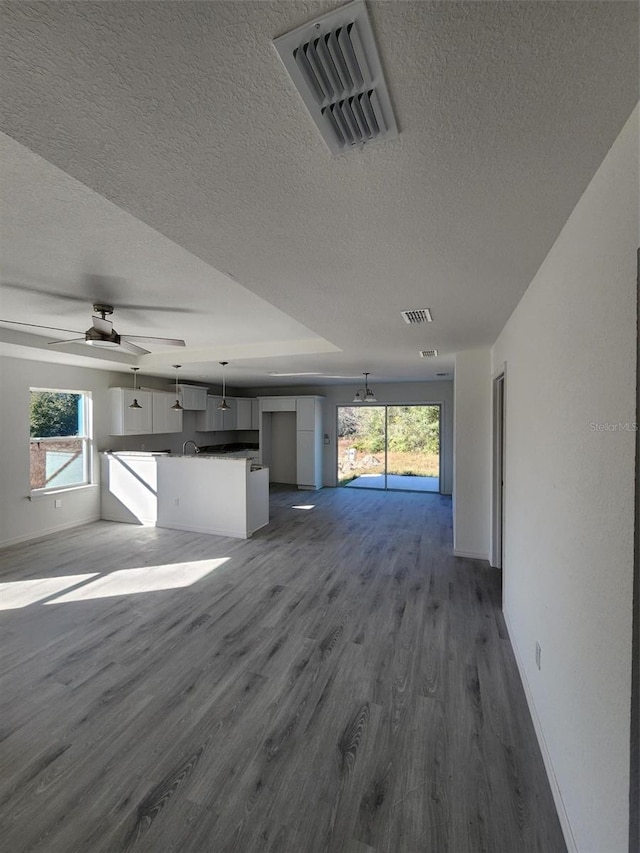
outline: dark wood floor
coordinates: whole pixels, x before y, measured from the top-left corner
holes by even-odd
[[[58,594],[26,584],[32,603],[0,612],[0,846],[6,851],[139,851],[195,853],[374,853],[479,853],[554,853],[565,849],[500,609],[500,575],[483,564],[451,557],[451,499],[437,495],[328,490],[312,494],[279,488],[272,495],[272,523],[249,542],[103,522],[0,552],[0,593],[6,602],[23,588],[3,584],[37,579],[169,565],[184,579],[195,568],[212,571],[189,587],[144,592],[145,572],[131,572],[128,592],[72,577],[65,585],[80,584],[67,601],[55,603]],[[200,562],[228,558],[224,565]]]

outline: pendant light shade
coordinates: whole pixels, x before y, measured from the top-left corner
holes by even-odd
[[[133,389],[134,393],[134,400],[129,406],[130,409],[142,409],[142,406],[138,402],[135,395],[137,388],[137,371],[141,368],[137,367],[132,367],[131,369],[134,373],[134,385]]]
[[[171,366],[173,366],[176,371],[175,384],[175,388],[176,398],[175,402],[171,407],[172,410],[177,411],[181,411],[183,408],[180,403],[179,399],[178,378],[178,371],[182,365],[175,364]]]
[[[223,369],[222,373],[223,377],[222,402],[217,408],[221,411],[225,412],[230,410],[230,406],[226,403],[226,389],[225,374],[224,369],[228,364],[227,360],[222,362],[219,362]]]
[[[375,403],[377,401],[372,389],[369,388],[368,383],[368,378],[369,372],[363,373],[365,380],[365,384],[364,388],[358,389],[353,399],[353,403]]]

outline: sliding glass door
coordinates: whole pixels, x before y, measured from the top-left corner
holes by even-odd
[[[339,484],[354,488],[396,489],[426,492],[440,492],[440,404],[426,405],[396,405],[350,406],[338,407],[338,427],[337,470]]]
[[[338,483],[342,485],[350,485],[362,488],[386,488],[385,472],[386,440],[385,406],[346,406],[338,408]]]

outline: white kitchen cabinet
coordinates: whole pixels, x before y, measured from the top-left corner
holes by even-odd
[[[260,403],[258,399],[251,399],[251,429],[256,430],[260,430]]]
[[[322,487],[322,460],[323,456],[322,433],[322,397],[301,397],[296,400],[296,438],[297,460],[297,483],[299,488],[306,489],[318,489]]]
[[[294,411],[296,415],[296,479],[298,487],[302,489],[318,489],[322,487],[323,480],[322,469],[323,452],[322,415],[323,398],[319,396],[302,396],[297,398],[293,397],[259,397],[261,424],[261,458],[263,464],[271,465],[273,447],[277,439],[275,432],[278,428],[277,419],[272,417],[272,413]]]
[[[207,395],[208,389],[204,386],[197,386],[193,385],[179,384],[178,386],[180,402],[184,410],[206,411],[207,403]]]
[[[298,430],[315,430],[316,426],[316,413],[317,407],[321,404],[317,397],[301,397],[296,400],[296,410],[297,414],[296,425]]]
[[[176,400],[175,393],[160,391],[152,391],[152,433],[181,433],[183,428],[183,414],[182,410],[176,410],[172,408]]]
[[[235,401],[237,420],[236,425],[236,429],[241,430],[248,430],[252,429],[252,400],[249,398],[236,398]]]
[[[110,388],[108,392],[109,398],[110,435],[118,435],[152,434],[152,392],[121,388]],[[141,408],[131,409],[130,406],[135,398]]]
[[[119,388],[110,388],[109,396],[110,435],[140,435],[158,433],[182,433],[182,412],[170,409],[175,402],[175,394],[170,392],[144,390]],[[134,398],[138,401],[140,408],[131,409]]]
[[[209,395],[207,399],[206,411],[197,413],[195,427],[196,431],[202,431],[206,432],[222,430],[222,413],[218,408],[222,400],[221,397]]]
[[[236,399],[227,397],[227,403],[230,408],[225,413],[218,408],[222,401],[222,397],[209,395],[207,399],[207,406],[206,411],[196,413],[196,431],[203,432],[230,430],[236,430],[237,416]]]
[[[319,488],[316,484],[315,435],[314,430],[298,430],[296,434],[297,456],[297,483],[300,488]]]
[[[261,411],[266,412],[296,411],[296,397],[264,397],[260,399],[261,407]]]
[[[221,413],[222,415],[222,430],[235,430],[239,428],[237,425],[237,419],[238,409],[237,404],[238,402],[236,398],[227,397],[226,401],[229,407],[227,411]]]

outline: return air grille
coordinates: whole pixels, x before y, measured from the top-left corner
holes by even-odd
[[[290,75],[331,152],[338,154],[371,142],[396,137],[398,132],[365,3],[361,0],[356,0],[342,7],[276,39],[274,44],[286,69]]]
[[[432,349],[430,350],[425,350],[419,351],[419,353],[420,357],[424,358],[437,357],[438,353],[437,349]]]
[[[432,322],[433,318],[429,309],[417,309],[415,310],[401,311],[401,315],[406,324],[418,324]]]

